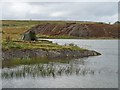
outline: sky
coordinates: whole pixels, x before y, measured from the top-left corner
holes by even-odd
[[[4,0],[4,2],[2,2],[2,19],[5,20],[31,20],[29,19],[36,20],[67,20],[82,21],[86,21],[103,22],[109,22],[113,23],[118,20],[118,4],[117,0],[113,0],[113,2],[94,2],[86,2],[46,2],[37,2],[37,0],[33,1],[35,2],[29,1],[29,2],[26,0],[26,2],[18,2],[14,0],[11,1],[11,2],[7,0]]]

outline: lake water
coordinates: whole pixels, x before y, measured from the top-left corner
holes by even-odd
[[[62,45],[66,44],[73,43],[83,48],[92,49],[90,50],[95,50],[101,53],[103,55],[85,58],[82,58],[71,60],[68,62],[67,63],[53,62],[45,64],[32,65],[28,66],[22,66],[11,68],[12,69],[4,68],[2,71],[6,77],[5,79],[5,76],[2,80],[2,87],[5,88],[118,88],[118,44],[118,40],[94,40],[66,39],[49,39],[49,40]],[[12,76],[7,77],[8,75],[9,74]],[[25,71],[28,70],[29,68],[29,71]],[[22,74],[19,73],[22,72]]]

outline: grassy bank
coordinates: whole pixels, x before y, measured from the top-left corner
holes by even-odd
[[[41,34],[37,35],[37,38],[50,39],[88,39],[89,40],[94,39],[98,40],[101,39],[105,39],[109,40],[114,39],[120,39],[120,38],[116,38],[106,37],[81,37],[69,36],[65,35],[67,36],[63,35],[62,36],[58,35],[56,36],[44,35],[39,35]]]
[[[64,51],[64,49],[75,50],[87,50],[82,48],[81,48],[76,45],[73,44],[73,43],[66,45],[67,44],[63,45],[60,45],[56,43],[52,43],[51,41],[45,40],[41,40],[36,42],[33,41],[29,42],[25,41],[27,42],[23,41],[8,41],[10,42],[3,41],[2,45],[2,49],[36,49],[51,50],[59,50],[63,49]]]

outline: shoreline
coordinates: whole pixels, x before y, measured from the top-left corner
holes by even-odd
[[[90,39],[86,38],[41,38],[42,40],[47,39],[45,40],[50,39],[70,39],[83,40],[120,40],[120,39],[115,38],[117,39],[112,38],[114,39],[110,38],[112,39],[104,38],[95,38],[97,39],[93,38],[88,38]],[[38,39],[38,41],[39,41],[39,40]]]
[[[47,35],[43,36],[45,35],[41,36],[38,35],[37,38],[40,39],[38,38],[45,39],[80,39],[93,40],[91,39],[96,40],[105,40],[103,39],[110,40],[120,40],[120,38],[116,38],[108,37],[96,37],[98,38],[94,37],[80,37],[66,36],[45,36]]]
[[[95,51],[91,50],[72,50],[68,49],[60,50],[50,50],[36,49],[16,49],[4,50],[3,48],[2,53],[3,60],[9,60],[17,58],[18,59],[22,59],[37,58],[46,58],[53,59],[58,58],[56,59],[61,58],[79,58],[92,56],[96,56],[101,55],[101,54]]]

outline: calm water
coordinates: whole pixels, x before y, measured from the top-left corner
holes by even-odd
[[[116,40],[88,40],[70,39],[48,39],[56,43],[63,45],[66,44],[73,43],[81,47],[98,51],[99,52],[103,55],[99,56],[97,56],[85,58],[83,58],[71,60],[65,63],[59,63],[52,62],[45,64],[39,64],[27,66],[21,66],[9,69],[8,68],[4,68],[2,72],[4,74],[2,84],[3,88],[117,88],[118,86],[118,41]]]

